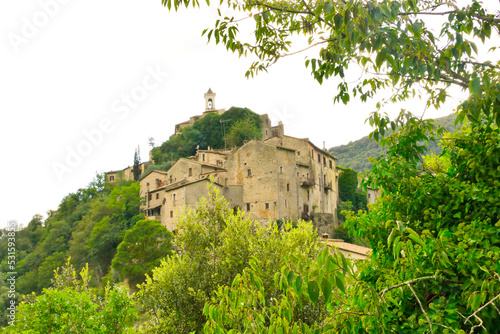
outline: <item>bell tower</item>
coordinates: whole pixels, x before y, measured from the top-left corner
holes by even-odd
[[[215,107],[215,98],[216,94],[209,88],[209,90],[204,94],[205,102],[205,111],[212,111],[216,110]]]

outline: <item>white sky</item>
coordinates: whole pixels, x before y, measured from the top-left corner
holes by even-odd
[[[244,75],[252,59],[240,59],[220,45],[207,44],[201,33],[204,28],[212,27],[217,16],[214,8],[170,13],[159,1],[118,0],[98,1],[61,0],[21,1],[5,0],[0,3],[0,110],[1,114],[0,137],[2,160],[0,164],[0,227],[4,227],[10,219],[26,225],[34,214],[45,214],[48,209],[55,210],[63,197],[88,184],[98,172],[121,169],[133,164],[134,148],[140,144],[143,162],[148,160],[148,137],[154,137],[158,145],[173,133],[174,125],[204,111],[204,94],[210,87],[216,94],[215,107],[227,109],[232,106],[247,107],[260,114],[268,113],[274,122],[283,120],[286,134],[298,137],[307,137],[321,148],[325,140],[326,148],[356,140],[370,133],[370,128],[364,122],[376,102],[365,104],[353,102],[347,106],[332,104],[338,81],[330,80],[320,86],[305,67],[303,55],[287,58],[256,78],[247,80]],[[150,90],[128,115],[124,114],[123,94],[141,93],[144,79]],[[95,143],[87,148],[85,132],[95,133],[103,122],[108,122],[104,136],[94,136]],[[68,151],[83,149],[88,154],[79,161],[71,160],[72,166],[67,165]],[[158,70],[168,73],[157,86],[147,73]],[[442,117],[452,112],[451,105],[438,112],[428,111],[425,117]],[[41,5],[51,2],[52,17],[45,21]],[[27,37],[15,48],[12,43],[13,35]],[[420,114],[423,108],[412,109],[417,103],[407,103],[406,108]],[[67,170],[54,171],[54,164],[69,166]],[[42,27],[30,30],[27,22],[35,23]],[[389,109],[392,115],[398,113],[400,106]],[[354,73],[351,81],[357,80],[359,75]]]

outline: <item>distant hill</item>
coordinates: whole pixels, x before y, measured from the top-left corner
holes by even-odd
[[[344,145],[333,147],[329,149],[330,153],[338,159],[337,164],[339,166],[351,168],[357,171],[363,172],[370,169],[372,165],[367,158],[372,157],[378,157],[383,151],[382,149],[374,140],[370,141],[367,136],[366,136],[358,140]],[[454,123],[456,116],[454,113],[445,117],[435,119],[437,125],[441,125],[450,132],[454,132]],[[436,144],[438,143],[431,142],[429,145],[430,151],[439,154],[441,151],[441,147]]]

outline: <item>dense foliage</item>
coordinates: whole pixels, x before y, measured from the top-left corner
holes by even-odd
[[[471,92],[471,97],[459,105],[459,122],[467,116],[471,120],[477,122],[481,113],[489,113],[500,126],[500,102],[497,98],[500,92],[499,64],[482,59],[476,43],[498,36],[500,18],[477,0],[462,3],[455,0],[447,1],[399,0],[291,1],[271,0],[255,1],[221,0],[220,5],[226,4],[230,10],[218,10],[219,16],[213,29],[205,29],[208,40],[214,39],[217,44],[222,43],[227,49],[240,55],[250,55],[256,58],[247,72],[248,77],[266,69],[284,57],[309,49],[318,50],[315,56],[308,57],[305,64],[319,83],[333,76],[341,79],[334,101],[347,104],[352,97],[359,97],[361,101],[366,101],[385,89],[392,89],[392,95],[387,99],[381,99],[378,105],[381,109],[385,103],[403,101],[416,97],[426,98],[428,107],[433,106],[439,108],[448,96],[447,88],[454,85]],[[199,0],[162,0],[163,5],[176,10],[181,6],[199,6]],[[355,80],[349,77],[349,65],[355,65],[363,70],[363,76]],[[245,34],[240,38],[239,25],[247,25],[252,34],[250,38]],[[298,50],[295,45],[302,45],[301,36],[306,37],[309,46]],[[241,20],[242,14],[254,19]]]
[[[173,236],[158,220],[140,220],[130,229],[126,231],[123,240],[119,245],[115,256],[112,262],[112,268],[117,274],[120,280],[128,280],[130,287],[134,290],[137,284],[144,282],[147,274],[151,274],[152,269],[159,265],[162,259],[172,254],[172,242]]]
[[[366,192],[360,189],[358,185],[360,180],[357,172],[354,169],[338,167],[339,172],[338,183],[339,195],[339,199],[340,203],[345,202],[351,202],[352,206],[352,210],[356,212],[367,209],[367,197]]]
[[[50,287],[54,270],[63,265],[68,257],[72,257],[72,263],[79,271],[88,262],[93,278],[91,285],[97,285],[102,277],[108,273],[117,248],[123,239],[125,231],[133,227],[135,223],[144,217],[139,212],[140,201],[139,194],[139,183],[129,181],[121,181],[110,184],[104,184],[104,175],[99,175],[87,187],[65,197],[60,204],[57,211],[51,212],[51,216],[45,221],[38,215],[34,216],[26,228],[16,232],[16,300],[21,301],[20,296],[32,293],[41,293],[43,289]],[[7,321],[5,314],[9,300],[8,295],[7,282],[3,279],[0,283],[0,301],[5,307],[1,308],[0,325],[5,325]],[[5,273],[13,271],[8,266],[7,249],[7,238],[0,238],[0,272]]]
[[[202,118],[196,120],[192,126],[188,126],[182,130],[182,132],[172,137],[161,145],[152,150],[152,158],[156,165],[163,165],[167,169],[176,161],[180,158],[186,158],[196,154],[197,148],[206,149],[210,146],[211,148],[218,149],[235,146],[241,146],[244,140],[248,140],[256,138],[261,139],[262,125],[261,117],[247,108],[232,107],[221,115],[214,113],[208,113]]]
[[[273,283],[273,278],[287,262],[287,257],[293,256],[304,261],[313,259],[319,253],[320,245],[316,242],[317,236],[310,223],[299,222],[297,228],[293,228],[288,223],[279,230],[276,224],[262,224],[252,221],[240,211],[235,213],[213,185],[207,200],[203,197],[199,201],[195,210],[189,211],[178,219],[177,228],[182,232],[176,236],[175,242],[181,254],[166,258],[141,287],[138,293],[138,300],[149,317],[149,321],[142,325],[146,333],[188,333],[202,330],[207,320],[203,310],[206,302],[218,303],[218,289],[230,286],[236,276],[240,275],[249,265],[252,258],[259,258],[258,265],[262,286],[266,293],[265,300],[270,302],[282,293]],[[296,317],[307,323],[313,322],[325,310],[323,306],[315,309],[311,307],[309,311],[303,312]]]
[[[367,236],[373,249],[373,259],[361,268],[359,277],[363,283],[354,288],[356,292],[350,306],[364,315],[358,319],[345,319],[348,326],[359,326],[373,332],[375,327],[398,332],[430,331],[441,332],[447,328],[473,332],[481,327],[491,333],[498,329],[498,297],[500,293],[500,224],[500,131],[489,118],[480,123],[474,123],[444,138],[442,142],[444,149],[442,157],[448,161],[448,168],[437,170],[421,164],[419,141],[435,136],[431,123],[408,117],[405,130],[384,140],[389,146],[386,154],[378,158],[369,177],[369,182],[384,188],[381,198],[370,213],[357,217],[351,216],[347,225],[359,236]],[[375,300],[361,296],[370,290],[376,291],[382,300]],[[377,315],[376,307],[383,307],[383,315]]]
[[[31,295],[27,296],[26,301],[22,302],[17,310],[15,326],[6,328],[6,332],[31,334],[36,333],[52,333],[56,334],[77,333],[100,333],[105,334],[129,332],[137,315],[134,306],[133,300],[127,296],[127,292],[123,287],[111,286],[105,286],[103,296],[100,296],[96,290],[89,287],[90,278],[87,266],[82,269],[78,279],[75,270],[68,262],[62,270],[57,269],[53,282],[55,286],[44,290],[40,296]]]
[[[308,38],[308,50],[317,47],[318,53],[305,61],[318,83],[333,76],[341,79],[334,101],[347,104],[353,96],[366,101],[385,89],[392,89],[392,95],[376,104],[380,111],[387,102],[401,102],[417,97],[426,98],[427,106],[439,108],[448,97],[449,87],[456,85],[471,94],[457,106],[457,125],[469,119],[471,124],[444,139],[442,156],[424,159],[429,141],[438,141],[443,133],[429,121],[423,121],[404,111],[395,121],[376,111],[368,119],[375,129],[370,137],[385,144],[388,150],[375,162],[368,180],[370,186],[383,189],[383,195],[367,214],[348,217],[348,227],[371,241],[373,251],[371,260],[358,265],[358,272],[327,270],[328,261],[339,264],[329,255],[317,260],[320,270],[312,264],[300,276],[302,281],[311,276],[306,292],[301,283],[293,285],[296,273],[285,269],[276,280],[291,293],[275,308],[262,308],[260,281],[254,278],[259,272],[253,268],[233,282],[232,288],[219,291],[219,300],[205,310],[210,319],[209,332],[272,331],[312,333],[391,332],[472,333],[497,331],[500,305],[499,231],[500,113],[500,63],[484,58],[476,44],[499,36],[500,19],[479,1],[357,0],[335,1],[248,1],[222,0],[230,9],[253,18],[246,21],[226,10],[221,11],[213,29],[205,29],[204,34],[239,55],[253,55],[256,59],[246,74],[252,76],[284,57],[301,51],[294,48],[298,35]],[[312,303],[318,300],[321,291],[330,307],[328,318],[312,328],[291,320],[297,305],[289,301],[295,296],[307,295]],[[342,291],[342,285],[332,279],[338,275],[347,275],[348,289],[335,300],[331,300],[328,283],[323,291],[318,289],[318,282],[328,282]],[[163,0],[164,5],[177,10],[179,6],[199,5],[199,1]],[[365,72],[360,80],[350,80],[348,67],[356,64]],[[247,35],[240,39],[239,25],[249,24],[254,40],[248,41]],[[248,319],[242,326],[234,320],[243,313]],[[250,300],[249,308],[239,302],[248,296]],[[397,129],[388,139],[381,139]],[[292,258],[287,266],[295,266]],[[298,302],[298,311],[304,307]]]
[[[364,172],[370,169],[373,165],[370,158],[376,158],[386,151],[375,141],[371,140],[367,136],[345,145],[336,146],[329,149],[330,153],[337,158],[337,165],[353,169],[359,172]],[[449,132],[454,132],[455,128],[454,123],[456,116],[454,113],[445,117],[435,119],[437,125],[445,128]],[[430,141],[427,147],[429,152],[439,155],[442,151],[441,147],[434,141]]]
[[[214,190],[196,209],[180,218],[180,234],[176,241],[183,254],[166,258],[142,286],[137,297],[145,313],[141,326],[145,332],[187,332],[194,330],[210,333],[465,333],[497,332],[500,313],[500,103],[499,63],[475,59],[478,52],[475,42],[499,35],[500,19],[474,0],[460,6],[454,1],[381,0],[377,1],[225,1],[230,7],[253,16],[255,20],[234,20],[230,15],[217,21],[215,29],[204,32],[231,50],[258,56],[248,74],[265,69],[290,51],[292,34],[308,35],[311,46],[323,46],[317,58],[306,60],[318,82],[335,75],[342,79],[336,99],[345,103],[354,95],[366,100],[383,88],[394,88],[390,101],[402,101],[417,95],[426,96],[429,105],[439,107],[447,97],[447,88],[454,84],[470,92],[470,97],[459,105],[457,122],[464,127],[442,138],[443,153],[426,159],[428,142],[441,139],[444,130],[405,111],[395,120],[374,112],[369,119],[375,130],[370,136],[388,148],[375,162],[366,184],[382,190],[382,196],[368,213],[348,215],[346,224],[355,235],[369,241],[373,250],[369,260],[352,264],[339,253],[320,248],[310,224],[299,224],[297,229],[259,225],[232,211]],[[55,215],[44,223],[35,217],[21,237],[19,286],[27,291],[39,291],[50,277],[49,272],[69,254],[80,255],[79,263],[88,258],[92,269],[100,276],[108,271],[116,243],[138,220],[133,183],[107,190],[97,183],[65,198]],[[51,310],[52,297],[57,298],[66,322],[58,322],[57,326],[86,326],[86,317],[74,317],[90,309],[106,319],[105,328],[128,313],[130,302],[118,291],[121,308],[115,307],[108,313],[104,310],[110,295],[98,307],[93,296],[57,285],[22,306],[21,310],[34,326],[44,326],[44,321],[55,319],[42,311]],[[238,41],[237,22],[254,22],[255,43],[248,44]],[[188,128],[184,144],[160,153],[183,154],[189,150],[189,140],[203,138],[202,129]],[[353,63],[371,73],[351,87],[347,84],[345,69]],[[430,16],[440,19],[441,29],[437,35],[423,19]],[[199,4],[197,0],[162,0],[168,6]],[[3,254],[2,272],[8,272]]]

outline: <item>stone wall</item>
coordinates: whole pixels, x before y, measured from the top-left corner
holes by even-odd
[[[330,238],[333,234],[334,226],[335,226],[334,219],[334,214],[330,213],[317,213],[317,212],[313,214],[313,226],[317,229],[318,233],[319,237],[320,236],[325,233],[327,233]]]

